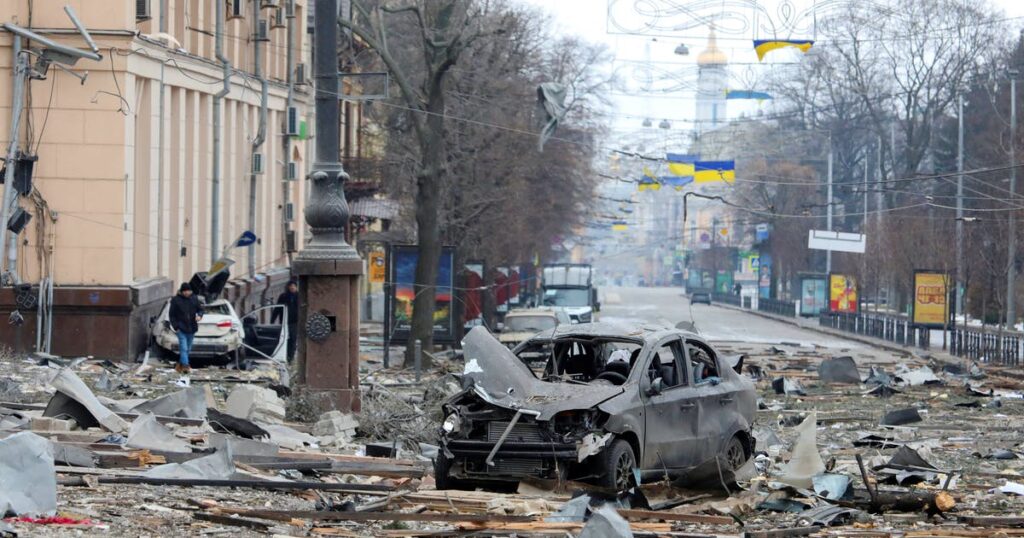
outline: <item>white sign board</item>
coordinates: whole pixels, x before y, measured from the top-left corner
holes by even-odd
[[[817,230],[809,230],[808,248],[812,249],[856,253],[864,253],[866,246],[866,236],[862,234]]]

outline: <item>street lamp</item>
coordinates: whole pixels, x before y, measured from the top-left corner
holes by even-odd
[[[670,123],[667,119],[663,119],[659,124],[658,127],[661,129],[667,130],[671,128],[671,124]]]
[[[689,51],[688,47],[684,44],[680,43],[675,49],[674,52],[676,55],[685,56],[689,55]]]

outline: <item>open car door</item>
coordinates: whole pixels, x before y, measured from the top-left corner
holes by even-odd
[[[271,360],[284,365],[287,361],[287,344],[288,338],[287,313],[285,305],[269,305],[252,311],[242,318],[244,333],[243,345],[250,357]],[[270,323],[275,311],[279,312],[280,322]]]

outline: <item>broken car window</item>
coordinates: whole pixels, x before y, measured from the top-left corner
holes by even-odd
[[[567,380],[588,383],[594,381],[606,382],[615,385],[620,385],[625,383],[640,351],[641,346],[637,343],[597,338],[574,338],[554,341],[550,358],[544,370],[544,378],[550,380]],[[532,361],[532,357],[524,356],[525,351],[538,349],[533,345],[527,345],[519,353],[520,359]]]
[[[720,373],[718,370],[717,361],[712,351],[699,343],[695,341],[688,341],[687,346],[693,371],[694,384],[698,384],[712,381],[714,379],[720,379]]]
[[[652,380],[660,377],[663,383],[666,388],[686,384],[686,374],[679,367],[682,361],[682,354],[679,340],[674,340],[664,344],[657,349],[655,357],[652,360],[649,367],[649,374]]]

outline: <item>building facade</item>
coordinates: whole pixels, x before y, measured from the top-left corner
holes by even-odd
[[[66,69],[51,65],[45,74],[29,77],[17,143],[20,152],[35,156],[32,193],[18,198],[18,205],[34,217],[17,239],[16,262],[8,266],[7,281],[22,284],[0,290],[0,316],[18,310],[25,323],[0,326],[0,341],[30,351],[39,340],[33,315],[53,316],[52,352],[132,358],[145,346],[148,322],[180,282],[207,268],[240,233],[251,229],[259,239],[252,248],[231,250],[233,282],[225,293],[243,311],[274,298],[287,279],[291,255],[303,246],[306,171],[311,165],[313,96],[306,0],[122,0],[51,2],[11,0],[0,4],[0,23],[13,23],[59,44],[89,50],[62,7],[70,4],[98,47],[99,61],[82,58]],[[11,119],[15,38],[28,50],[28,62],[35,64],[44,45],[0,30],[0,137],[7,149]],[[342,148],[345,156],[358,152],[358,105],[340,102],[343,110]],[[52,315],[29,305],[27,298],[49,279],[54,283]],[[218,1],[223,5],[222,29],[218,32]],[[224,54],[216,55],[218,38]]]

